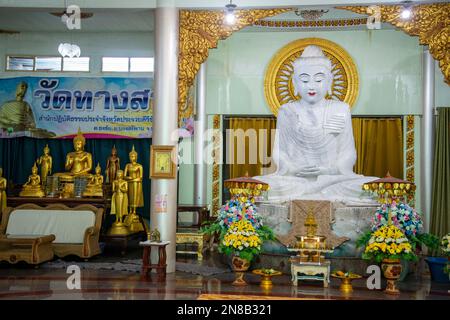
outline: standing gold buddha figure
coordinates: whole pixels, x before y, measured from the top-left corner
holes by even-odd
[[[130,210],[130,215],[126,217],[125,224],[129,227],[132,232],[137,232],[145,230],[136,212],[136,208],[144,206],[143,191],[142,187],[143,175],[143,166],[136,161],[138,156],[133,144],[132,150],[129,154],[130,163],[126,164],[124,171],[125,180],[128,182],[128,194]]]
[[[4,169],[0,168],[0,215],[1,217],[1,212],[6,208],[7,204],[7,196],[6,194],[7,182],[6,178],[3,177],[3,170]]]
[[[84,151],[85,144],[86,142],[85,138],[82,134],[79,128],[78,133],[73,140],[74,151],[67,154],[66,158],[65,167],[66,172],[55,174],[60,177],[60,180],[73,182],[75,176],[91,176],[90,172],[92,169],[92,156],[90,152]]]
[[[44,148],[43,152],[45,153],[37,159],[37,164],[40,165],[40,173],[41,181],[42,185],[46,185],[47,181],[47,176],[51,175],[52,173],[52,157],[50,154],[50,149],[47,144]]]
[[[45,195],[43,188],[41,184],[41,180],[39,175],[38,172],[38,168],[35,162],[32,168],[32,173],[29,177],[27,182],[22,186],[22,190],[19,194],[19,196],[24,197],[44,197]]]
[[[106,183],[111,183],[116,179],[117,171],[120,170],[120,159],[117,155],[117,150],[115,146],[115,144],[111,150],[111,154],[109,158],[108,156],[106,168]]]
[[[92,176],[89,181],[84,192],[83,191],[83,196],[88,197],[103,197],[103,185],[104,179],[101,173],[103,171],[102,170],[99,163],[98,163],[95,169],[95,175]]]
[[[128,184],[124,177],[122,170],[118,170],[116,180],[112,182],[112,187],[113,195],[111,201],[111,214],[116,214],[116,220],[108,231],[107,235],[126,235],[130,234],[130,230],[128,228],[123,222],[124,217],[128,216]]]

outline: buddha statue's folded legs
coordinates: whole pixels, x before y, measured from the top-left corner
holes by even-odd
[[[274,201],[307,200],[320,200],[337,201],[349,204],[375,204],[376,202],[372,197],[364,193],[362,189],[363,184],[372,180],[376,179],[376,177],[369,177],[355,174],[350,176],[337,175],[331,176],[319,176],[315,179],[308,179],[292,176],[285,176],[275,175],[259,176],[255,178],[269,184],[270,188],[268,195],[268,201]]]

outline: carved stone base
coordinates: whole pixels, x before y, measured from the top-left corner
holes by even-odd
[[[356,241],[364,232],[370,229],[371,219],[376,210],[376,206],[370,207],[349,206],[336,202],[331,203],[324,201],[296,200],[294,205],[290,202],[271,202],[257,203],[258,211],[263,218],[266,224],[274,230],[275,234],[281,243],[279,248],[271,247],[272,251],[279,253],[284,253],[284,246],[288,245],[295,239],[295,235],[305,234],[304,225],[305,215],[305,211],[312,206],[314,207],[316,220],[319,225],[318,230],[318,234],[323,235],[327,237],[326,242],[335,246],[335,252],[330,256],[349,257],[361,257],[361,249],[356,249]]]

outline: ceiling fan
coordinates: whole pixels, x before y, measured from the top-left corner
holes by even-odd
[[[21,31],[13,30],[0,29],[0,34],[19,34],[20,32]]]
[[[91,12],[81,12],[80,15],[81,19],[91,18],[94,14]],[[69,15],[66,10],[62,12],[51,12],[49,13],[55,16],[60,17],[61,17],[65,15]]]

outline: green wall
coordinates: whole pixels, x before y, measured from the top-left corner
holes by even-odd
[[[411,37],[400,31],[391,30],[361,31],[287,32],[238,32],[226,40],[220,41],[217,49],[211,50],[207,63],[207,113],[211,115],[215,114],[232,115],[270,115],[271,112],[266,103],[264,95],[264,78],[267,66],[276,52],[288,43],[301,38],[316,37],[330,40],[342,46],[352,57],[358,69],[360,84],[359,96],[351,111],[355,115],[401,115],[416,114],[415,149],[415,162],[416,182],[420,193],[420,120],[422,112],[422,64],[423,46],[419,45],[417,37]],[[442,74],[436,65],[436,106],[450,105],[450,87],[444,83]],[[189,185],[189,181],[193,174],[193,169],[185,165],[180,185]],[[212,168],[208,169],[208,199],[211,199]],[[186,191],[183,196],[187,199],[193,199],[193,194]],[[416,205],[420,208],[419,196]]]
[[[226,40],[220,42],[218,48],[210,51],[210,55],[207,61],[208,65],[207,114],[272,114],[265,101],[263,85],[266,68],[274,55],[279,49],[291,42],[301,38],[316,37],[330,40],[342,46],[352,57],[357,66],[360,80],[360,87],[359,96],[352,110],[354,115],[376,115],[421,114],[421,89],[422,49],[418,44],[418,37],[411,37],[400,31],[391,30],[359,31],[290,32],[238,32]]]

